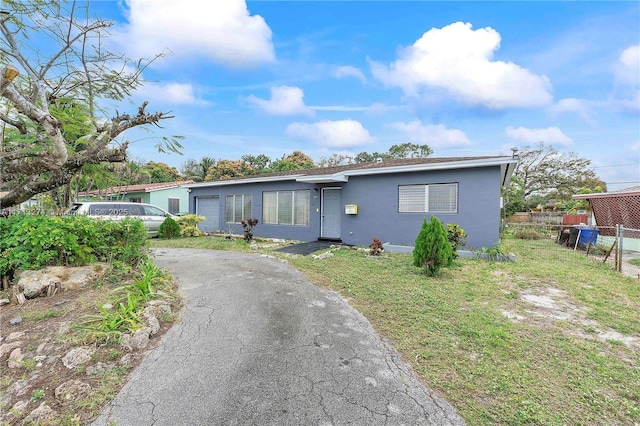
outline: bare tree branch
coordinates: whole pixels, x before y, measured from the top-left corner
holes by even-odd
[[[0,59],[13,61],[18,67],[7,65],[0,72],[0,99],[7,104],[0,112],[0,122],[4,123],[0,144],[0,187],[9,193],[0,198],[0,208],[9,207],[26,200],[39,193],[51,190],[67,184],[86,165],[125,161],[129,141],[114,149],[114,141],[129,129],[152,125],[160,127],[159,122],[173,117],[168,112],[146,112],[148,102],[144,102],[134,115],[116,112],[112,117],[104,116],[99,104],[106,100],[123,100],[142,84],[142,72],[152,62],[164,56],[160,53],[149,60],[131,61],[123,55],[103,50],[101,43],[113,23],[103,20],[89,18],[89,2],[79,7],[76,2],[45,2],[37,0],[24,2],[6,2],[9,17],[0,21]],[[36,33],[39,39],[47,36],[51,45],[32,49],[28,45]],[[181,145],[174,139],[163,138],[166,149],[174,151]],[[16,79],[18,68],[22,74]]]

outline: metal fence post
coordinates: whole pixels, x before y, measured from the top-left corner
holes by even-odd
[[[623,257],[623,250],[624,232],[624,228],[622,225],[618,225],[619,229],[619,236],[618,249],[619,253],[618,260],[618,266],[617,270],[618,272],[622,272]]]
[[[614,267],[616,271],[618,271],[619,261],[619,229],[620,225],[615,224],[615,252]]]

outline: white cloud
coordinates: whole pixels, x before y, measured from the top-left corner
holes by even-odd
[[[439,148],[469,145],[472,143],[465,134],[465,133],[457,129],[448,129],[444,126],[440,124],[436,125],[427,124],[426,126],[418,120],[406,123],[402,122],[393,123],[388,126],[406,134],[410,141],[417,144],[426,144],[433,148]]]
[[[548,109],[550,113],[556,116],[564,114],[572,114],[576,115],[588,124],[593,125],[597,124],[595,117],[596,113],[592,107],[593,103],[592,101],[584,100],[573,98],[566,98],[560,100]]]
[[[618,62],[615,67],[616,75],[616,83],[617,87],[614,96],[620,103],[623,108],[632,111],[640,111],[640,45],[632,45],[624,50],[619,57]]]
[[[128,23],[121,28],[123,45],[133,57],[148,57],[168,50],[174,54],[174,59],[183,60],[189,57],[206,57],[230,67],[246,67],[276,60],[271,37],[271,30],[262,17],[258,15],[250,15],[244,0],[227,0],[221,1],[197,0],[178,2],[171,0],[126,0]]]
[[[151,82],[147,82],[135,92],[137,96],[143,97],[147,100],[152,100],[159,103],[170,104],[195,105],[206,105],[207,102],[197,98],[192,85],[187,83],[170,83],[162,84]]]
[[[287,134],[293,138],[310,142],[315,143],[324,147],[339,147],[343,148],[364,145],[373,141],[373,138],[360,122],[352,120],[341,120],[335,121],[323,120],[312,124],[306,123],[292,123],[287,128]]]
[[[252,95],[246,98],[247,101],[260,108],[270,114],[277,115],[313,115],[314,111],[304,105],[303,99],[304,95],[303,90],[297,87],[281,86],[271,88],[271,99],[267,100],[261,99]]]
[[[518,107],[531,107],[545,105],[552,101],[551,84],[546,76],[539,76],[514,63],[492,60],[494,52],[499,48],[501,39],[499,33],[489,27],[473,31],[470,23],[457,22],[439,29],[434,28],[424,33],[420,39],[399,53],[399,58],[388,66],[372,61],[370,63],[373,75],[388,86],[398,86],[408,95],[429,98],[429,90],[443,90],[454,96],[460,103],[484,106],[493,109],[500,109]]]
[[[632,84],[636,84],[640,83],[640,45],[634,45],[625,49],[621,54],[619,58],[619,66],[618,72],[619,78]]]
[[[521,127],[516,128],[512,127],[507,127],[505,131],[507,135],[515,139],[528,143],[534,143],[543,142],[548,145],[556,144],[563,145],[569,145],[573,144],[573,140],[567,136],[557,127],[551,127],[544,129],[533,129]]]
[[[365,76],[362,71],[355,67],[351,66],[340,66],[334,70],[333,75],[335,78],[339,78],[352,77],[359,79],[362,83],[366,83],[367,80]]]

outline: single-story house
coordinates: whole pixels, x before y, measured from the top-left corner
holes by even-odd
[[[78,194],[78,200],[96,199],[107,200],[117,200],[153,204],[171,213],[176,215],[188,212],[189,194],[189,189],[185,186],[195,182],[191,180],[183,181],[116,186],[108,189],[95,190],[84,192]]]
[[[517,163],[517,158],[501,156],[430,158],[412,158],[248,176],[227,180],[189,184],[189,211],[207,218],[199,225],[202,231],[242,234],[241,219],[256,218],[260,221],[253,231],[256,236],[307,241],[322,239],[339,241],[351,245],[369,245],[375,236],[385,243],[404,245],[413,245],[424,219],[434,215],[444,223],[459,224],[467,234],[467,248],[491,247],[498,241],[501,218],[501,189],[506,186]]]

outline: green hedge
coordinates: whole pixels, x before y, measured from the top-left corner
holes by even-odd
[[[127,219],[120,221],[95,220],[82,215],[57,217],[23,215],[19,214],[0,220],[0,275],[4,275],[17,271],[28,269],[38,269],[43,267],[56,265],[75,266],[85,265],[97,261],[117,261],[136,266],[141,260],[148,258],[148,239],[146,230],[141,220]]]

